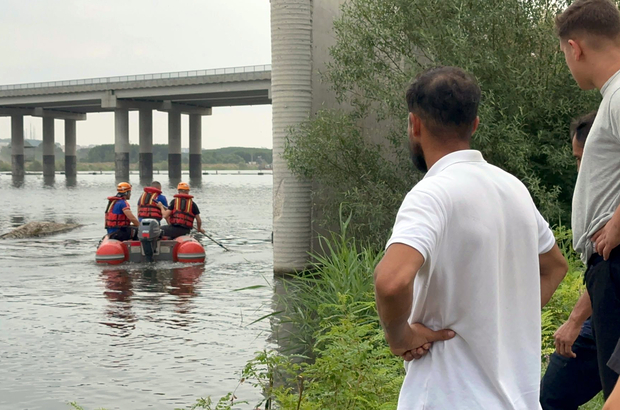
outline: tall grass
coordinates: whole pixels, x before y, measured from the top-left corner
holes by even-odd
[[[312,356],[312,352],[321,342],[318,338],[326,324],[334,323],[351,312],[363,319],[362,324],[370,323],[379,326],[374,300],[373,271],[383,254],[362,246],[346,233],[351,218],[344,219],[341,217],[340,232],[331,234],[329,238],[319,237],[322,252],[313,256],[314,261],[308,271],[304,272],[298,277],[283,280],[284,291],[279,301],[283,309],[278,316],[279,323],[278,332],[281,339],[291,350]]]

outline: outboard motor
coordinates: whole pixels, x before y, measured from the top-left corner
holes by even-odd
[[[159,240],[161,233],[159,222],[155,219],[147,219],[149,218],[141,220],[139,227],[139,236],[142,248],[147,261],[149,262],[153,262],[153,257],[154,253],[157,248],[157,241]]]

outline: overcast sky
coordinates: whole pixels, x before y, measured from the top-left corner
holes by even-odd
[[[0,1],[0,84],[8,84],[189,70],[270,64],[270,27],[269,0],[6,0]],[[271,124],[271,106],[213,108],[213,116],[203,117],[203,148],[233,146],[272,147]],[[112,113],[88,114],[87,121],[79,121],[77,127],[78,145],[114,143],[114,122]],[[154,111],[154,143],[167,143],[167,114]],[[41,118],[25,117],[25,125],[27,138],[31,127],[41,140]],[[138,143],[138,113],[133,111],[130,115],[130,142]],[[10,138],[10,118],[0,116],[0,138]],[[183,115],[182,132],[182,147],[188,147],[188,117]],[[56,141],[64,145],[64,123],[56,120]]]

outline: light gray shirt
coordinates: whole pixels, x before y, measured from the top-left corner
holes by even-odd
[[[605,84],[600,90],[603,98],[598,110],[596,118],[586,141],[573,198],[572,216],[573,244],[575,250],[581,254],[582,261],[586,263],[595,251],[590,238],[608,222],[620,204],[620,71],[617,71]]]

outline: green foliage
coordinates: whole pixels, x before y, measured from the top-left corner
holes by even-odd
[[[43,170],[43,166],[42,163],[36,160],[31,161],[26,167],[27,170],[29,171],[36,172],[40,172]]]
[[[10,171],[12,170],[11,165],[11,163],[2,161],[0,161],[0,172],[5,172]]]
[[[579,257],[572,248],[572,232],[564,227],[558,227],[554,233],[558,244],[569,264],[569,270],[565,278],[556,291],[550,301],[543,310],[542,315],[542,354],[545,358],[555,350],[553,334],[567,319],[580,296],[585,291],[584,278],[584,267]]]
[[[218,149],[206,150],[202,150],[202,160],[203,164],[245,164],[254,161],[258,163],[268,164],[272,164],[272,150],[263,148],[226,147]],[[105,145],[99,145],[89,149],[79,149],[78,154],[78,160],[89,163],[114,163],[115,159],[114,144],[107,144]],[[154,164],[159,164],[159,169],[167,169],[168,153],[168,145],[162,144],[153,144],[153,160]],[[136,163],[139,159],[139,145],[130,145],[130,163]],[[186,153],[182,153],[182,162],[184,164],[189,162],[189,155]]]
[[[280,303],[286,307],[279,317],[281,324],[288,324],[293,329],[286,332],[286,326],[280,326],[279,335],[295,350],[306,355],[313,355],[314,350],[323,343],[317,338],[326,327],[326,323],[332,320],[334,324],[350,313],[366,319],[364,323],[373,323],[378,326],[378,320],[374,305],[373,270],[384,253],[360,246],[347,231],[351,217],[345,220],[341,218],[341,233],[332,233],[330,238],[320,237],[322,252],[314,256],[314,261],[309,271],[296,278],[283,280],[284,294]],[[348,306],[349,311],[343,312],[341,306]]]
[[[420,176],[413,171],[407,159],[405,90],[414,77],[425,68],[439,64],[460,66],[477,76],[484,93],[480,110],[481,126],[474,136],[473,147],[482,151],[486,159],[519,177],[528,187],[543,215],[550,221],[566,221],[576,173],[570,150],[568,129],[571,118],[596,108],[600,97],[597,93],[580,91],[568,71],[553,32],[553,16],[566,6],[567,1],[463,0],[352,0],[344,3],[341,16],[335,23],[336,42],[330,51],[333,60],[323,75],[347,110],[323,112],[290,133],[285,158],[296,174],[320,182],[324,190],[318,195],[329,199],[316,205],[323,209],[323,223],[332,227],[337,221],[337,210],[340,203],[356,211],[351,230],[379,245],[384,242],[402,197]]]

